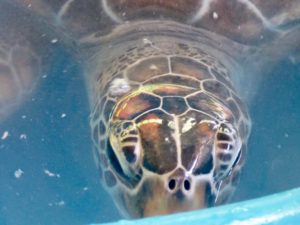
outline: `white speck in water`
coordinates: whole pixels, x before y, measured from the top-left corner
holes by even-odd
[[[282,147],[281,144],[278,144],[277,147],[279,149],[283,148]]]
[[[25,134],[21,134],[20,137],[21,140],[23,140],[27,139],[27,135]]]
[[[29,4],[27,6],[28,8],[32,8],[30,7],[33,5]]]
[[[213,19],[216,20],[220,17],[219,16],[216,12],[213,12]]]
[[[84,191],[88,191],[90,189],[88,187],[84,187],[83,190]]]
[[[53,39],[52,38],[51,43],[53,43],[53,44],[58,42],[58,39]]]
[[[287,134],[286,132],[284,135],[285,138],[288,138],[289,136],[288,132]]]
[[[26,115],[22,115],[21,117],[22,119],[26,119],[28,117]]]
[[[64,114],[63,112],[61,115],[61,118],[65,118],[66,116],[65,112]]]
[[[4,140],[8,138],[9,134],[9,132],[8,131],[4,131],[4,133],[2,135],[1,139]]]
[[[47,74],[45,74],[43,75],[42,76],[43,79],[47,78]]]
[[[65,205],[65,203],[62,199],[61,201],[52,203],[53,202],[48,203],[48,206],[52,207],[53,206],[57,206],[61,207]]]
[[[53,173],[46,169],[45,168],[44,172],[47,176],[51,177],[55,177],[60,178],[60,175],[58,174]]]
[[[69,70],[65,69],[64,68],[63,73],[67,73],[68,71]]]
[[[59,206],[64,206],[65,204],[65,202],[63,201],[61,201],[56,204]]]
[[[14,175],[17,179],[21,177],[24,173],[24,170],[23,172],[20,168],[18,169],[14,172]]]

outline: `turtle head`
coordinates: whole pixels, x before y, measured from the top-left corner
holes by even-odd
[[[119,100],[111,115],[107,143],[107,153],[112,171],[118,181],[112,192],[120,208],[132,217],[141,217],[178,212],[208,207],[220,204],[226,201],[233,189],[240,168],[242,155],[242,139],[234,122],[230,122],[230,117],[233,117],[232,112],[227,108],[218,102],[211,101],[209,106],[204,104],[202,111],[192,107],[192,98],[157,96],[154,91],[157,87],[135,91]],[[212,109],[220,115],[220,117],[208,114]],[[172,88],[166,84],[165,89]]]

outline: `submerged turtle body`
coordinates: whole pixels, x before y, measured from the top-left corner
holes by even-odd
[[[298,1],[272,1],[272,4],[258,0],[216,1],[210,0],[168,1],[145,0],[137,1],[84,1],[78,0],[56,1],[37,0],[25,1],[14,0],[9,3],[5,1],[0,2],[3,19],[1,23],[0,41],[0,120],[8,115],[33,87],[36,79],[49,60],[49,43],[59,40],[76,52],[84,70],[91,107],[91,127],[95,158],[101,179],[123,213],[132,217],[141,217],[213,206],[226,202],[232,193],[238,179],[239,173],[244,161],[247,141],[250,131],[250,121],[244,101],[251,101],[253,86],[261,76],[252,74],[260,72],[274,61],[290,52],[291,48],[299,43],[300,38],[298,24],[300,13],[300,5]],[[28,21],[14,21],[14,11],[27,16]],[[272,54],[273,59],[266,59]]]

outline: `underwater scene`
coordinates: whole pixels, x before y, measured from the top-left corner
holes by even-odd
[[[109,196],[101,187],[98,173],[93,159],[89,123],[89,108],[86,90],[81,72],[70,56],[57,47],[56,59],[53,63],[48,73],[43,75],[38,89],[13,116],[1,124],[1,154],[0,173],[1,179],[0,188],[2,193],[0,197],[1,207],[0,224],[85,224],[97,221],[111,221],[120,218],[118,212]]]
[[[70,55],[57,47],[55,60],[51,65],[51,69],[42,78],[38,89],[31,98],[26,101],[22,107],[2,124],[0,128],[0,201],[1,205],[0,218],[0,224],[14,225],[33,224],[51,225],[56,224],[83,224],[116,221],[122,218],[109,195],[101,186],[91,150],[92,143],[90,138],[88,101],[81,72]],[[288,58],[274,67],[270,74],[266,74],[258,85],[257,92],[253,102],[249,108],[252,121],[252,131],[249,142],[245,165],[242,171],[240,182],[231,202],[235,202],[255,198],[300,186],[299,142],[300,136],[300,64],[293,64]]]
[[[171,1],[145,0],[138,1],[124,0],[55,0],[0,0],[0,225],[83,225],[114,222],[125,219],[133,219],[172,214],[179,212],[212,208],[231,203],[236,203],[290,190],[300,186],[300,31],[299,27],[300,5],[298,0],[274,0],[270,2],[259,0],[216,1],[210,0]],[[290,192],[278,199],[283,201],[294,192]],[[167,218],[176,219],[178,214]]]

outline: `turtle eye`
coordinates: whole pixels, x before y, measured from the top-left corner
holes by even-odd
[[[122,145],[122,149],[121,150],[123,153],[127,162],[130,164],[134,164],[137,160],[137,156],[138,140],[136,137],[126,137],[125,139],[121,140]]]
[[[241,139],[238,134],[238,132],[234,129],[232,125],[228,123],[222,123],[219,127],[216,133],[215,137],[214,152],[216,157],[215,174],[216,180],[221,179],[229,174],[231,170],[239,160],[241,156],[241,149],[242,143]]]
[[[138,134],[137,130],[133,124],[129,122],[124,122],[122,123],[114,124],[111,129],[109,137],[112,148],[122,169],[126,175],[130,176],[136,174],[138,170],[140,151]]]

